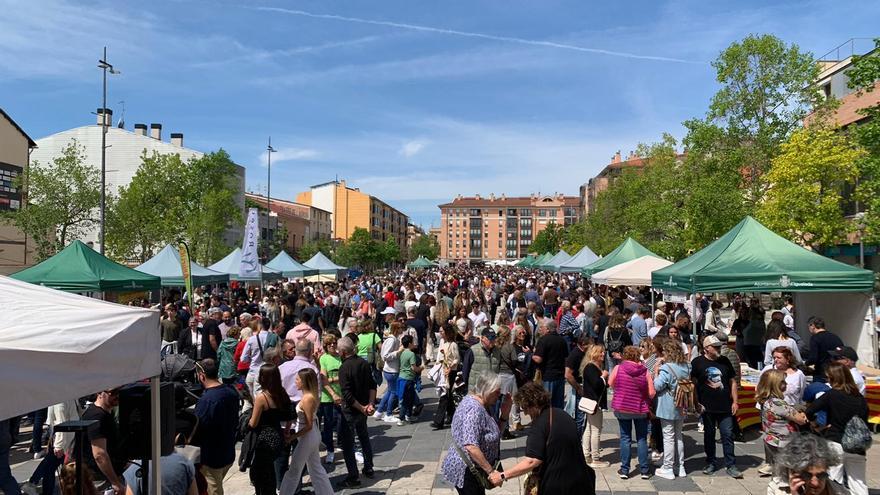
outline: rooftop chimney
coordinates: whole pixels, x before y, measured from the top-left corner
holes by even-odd
[[[618,150],[612,159],[612,164],[620,163],[621,161],[621,152]]]
[[[102,125],[102,120],[104,125],[108,126],[112,126],[112,109],[98,108],[96,114],[97,114],[96,125]]]
[[[134,125],[134,130],[135,134],[143,136],[147,136],[147,125],[142,123],[139,123]]]
[[[151,123],[150,126],[150,137],[157,140],[161,141],[161,133],[162,125],[159,123]]]
[[[180,147],[183,147],[183,134],[181,133],[171,133],[170,137],[170,141],[172,145]]]
[[[476,200],[481,200],[481,198],[480,194],[476,194],[475,197]]]
[[[490,193],[489,197],[490,201],[495,201],[495,197],[494,193]]]

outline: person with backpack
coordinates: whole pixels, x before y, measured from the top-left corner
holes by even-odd
[[[799,414],[795,421],[803,425],[809,420],[815,419],[820,410],[827,413],[827,428],[822,431],[822,436],[831,443],[831,447],[842,456],[842,463],[834,466],[830,466],[828,471],[831,479],[843,485],[844,481],[853,495],[868,495],[869,491],[866,482],[866,451],[870,446],[870,432],[867,428],[868,408],[867,400],[860,393],[848,369],[840,363],[834,362],[825,366],[824,371],[831,389],[826,391],[808,406],[805,412]]]
[[[653,381],[656,393],[656,415],[660,421],[663,439],[663,463],[661,468],[654,471],[657,476],[667,479],[686,476],[684,464],[685,456],[682,429],[685,415],[695,413],[696,401],[694,385],[690,378],[690,365],[678,341],[669,339],[663,342],[663,354],[655,370]]]
[[[621,354],[625,346],[629,345],[631,338],[628,330],[625,325],[626,321],[624,317],[619,312],[610,317],[608,321],[607,332],[605,332],[605,345],[607,353],[606,366],[609,371],[621,362],[622,358]]]

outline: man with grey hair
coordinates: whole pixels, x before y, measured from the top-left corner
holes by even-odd
[[[296,376],[302,369],[312,369],[318,377],[319,391],[321,387],[319,369],[313,361],[314,346],[311,340],[303,339],[295,343],[295,357],[279,366],[282,384],[291,401],[291,409],[295,411],[297,405],[302,398],[303,393],[296,384]],[[285,445],[280,456],[276,458],[275,464],[277,483],[280,487],[289,467],[291,452],[296,443]]]
[[[374,476],[373,463],[373,452],[367,428],[367,418],[375,412],[373,405],[376,397],[376,386],[370,365],[356,354],[354,343],[348,337],[338,340],[337,349],[342,360],[338,375],[342,398],[342,411],[340,429],[340,442],[343,452],[348,475],[337,487],[341,490],[347,488],[358,488],[360,484],[355,455],[354,438],[356,434],[361,444],[364,460],[363,474],[370,479]]]
[[[542,373],[543,387],[551,394],[551,407],[564,409],[565,367],[565,362],[569,352],[569,346],[566,340],[557,333],[557,326],[554,320],[547,318],[542,323],[540,328],[541,336],[537,344],[532,358]]]

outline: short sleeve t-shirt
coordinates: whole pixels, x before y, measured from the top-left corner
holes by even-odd
[[[320,369],[327,375],[328,379],[333,380],[338,378],[339,370],[342,362],[340,356],[334,356],[328,353],[323,353],[319,359]],[[332,396],[322,388],[320,399],[321,403],[328,403],[333,402]],[[331,383],[331,388],[335,391],[338,396],[341,396],[341,389],[340,385],[337,381],[336,383]]]
[[[540,338],[537,344],[535,354],[543,359],[540,365],[543,380],[558,380],[564,378],[564,373],[565,361],[569,354],[568,345],[564,338],[555,333],[550,333]]]
[[[538,469],[541,481],[539,494],[556,494],[595,493],[595,471],[586,465],[576,424],[572,418],[562,409],[546,408],[533,423],[526,444],[525,456],[543,461]]]
[[[400,363],[399,378],[409,380],[415,380],[416,376],[411,367],[417,364],[417,359],[415,353],[409,349],[405,349],[400,356]]]
[[[731,382],[736,376],[733,366],[726,357],[720,356],[715,360],[711,360],[703,356],[698,356],[692,360],[691,378],[695,381],[698,402],[705,408],[706,412],[715,413],[730,413],[732,404],[731,389],[730,391]]]
[[[381,341],[380,337],[374,332],[372,332],[358,335],[357,350],[358,356],[359,356],[366,360],[368,363],[373,364],[378,353],[377,347]]]
[[[112,414],[92,403],[82,415],[82,420],[94,420],[98,421],[87,429],[87,435],[90,443],[104,438],[106,444],[106,448],[115,472],[118,475],[122,473],[126,463],[120,452],[120,439],[118,426]],[[92,472],[93,477],[97,480],[105,480],[106,478],[95,461],[91,448],[84,448],[83,451],[86,464]]]
[[[585,354],[579,347],[575,346],[571,352],[566,360],[566,368],[571,368],[574,378],[577,383],[581,383],[582,379],[581,378],[580,364]]]

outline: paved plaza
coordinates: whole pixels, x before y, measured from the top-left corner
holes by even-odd
[[[372,480],[361,477],[363,484],[360,489],[339,491],[344,494],[455,495],[455,490],[441,478],[440,467],[450,442],[450,429],[435,431],[429,426],[437,401],[431,381],[425,378],[425,386],[421,394],[426,405],[419,422],[402,427],[372,419],[368,422],[374,450],[376,477]],[[702,434],[697,432],[695,421],[685,425],[685,444],[687,477],[667,480],[654,476],[648,480],[635,479],[621,480],[617,475],[619,452],[617,425],[611,414],[606,414],[602,438],[603,458],[613,464],[609,467],[597,471],[597,494],[627,493],[636,494],[708,493],[716,495],[766,494],[768,478],[759,478],[756,468],[763,460],[763,448],[756,427],[746,431],[746,443],[736,443],[737,464],[744,472],[744,479],[734,480],[722,471],[712,476],[703,475],[701,471],[704,466]],[[28,478],[37,464],[25,451],[27,444],[24,433],[12,454],[13,472],[20,482]],[[513,466],[524,453],[528,427],[516,439],[502,442],[502,466]],[[247,473],[241,473],[234,466],[227,476],[225,484],[227,495],[253,494]],[[872,495],[880,495],[880,448],[875,447],[868,454],[868,483]],[[495,495],[522,494],[523,476],[491,491]],[[337,450],[337,460],[330,473],[333,484],[342,480],[346,472],[341,453]],[[880,443],[880,435],[876,436],[875,445]],[[717,447],[720,458],[721,448],[720,443]]]

